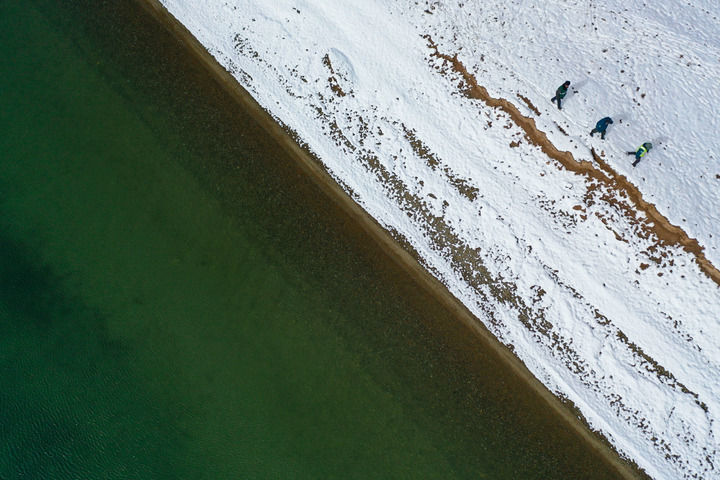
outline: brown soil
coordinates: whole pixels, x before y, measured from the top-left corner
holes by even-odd
[[[560,151],[549,141],[546,134],[538,129],[533,119],[522,115],[515,105],[504,99],[497,99],[490,96],[485,88],[477,83],[475,78],[458,59],[456,54],[452,56],[440,53],[437,46],[430,37],[425,37],[433,51],[432,55],[450,63],[455,73],[459,74],[467,85],[466,93],[469,97],[481,100],[491,107],[498,108],[505,112],[524,132],[528,141],[537,146],[549,157],[557,161],[567,170],[586,176],[589,180],[593,180],[614,190],[621,196],[629,198],[637,210],[645,213],[650,220],[642,225],[643,229],[647,230],[654,235],[658,245],[677,245],[693,255],[702,272],[720,286],[720,271],[704,256],[704,249],[696,239],[692,238],[681,228],[672,224],[657,209],[655,205],[644,200],[641,191],[625,177],[615,171],[593,150],[593,159],[600,166],[599,170],[591,161],[576,160],[570,152]],[[604,200],[622,211],[626,209],[612,198],[603,196]],[[636,215],[632,214],[630,218],[635,219]]]
[[[535,115],[539,116],[542,114],[541,113],[535,106],[531,101],[531,100],[524,96],[520,94],[517,94],[518,98],[520,98],[528,107]]]

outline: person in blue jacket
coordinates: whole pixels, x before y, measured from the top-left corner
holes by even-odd
[[[609,124],[614,124],[613,120],[609,117],[605,117],[598,121],[594,129],[590,131],[590,136],[592,136],[596,133],[600,133],[603,140],[604,140],[606,134],[606,130]]]
[[[566,96],[568,89],[570,85],[570,81],[565,81],[556,91],[556,95],[551,99],[551,103],[557,101],[558,107],[558,109],[561,109],[561,100]]]
[[[646,142],[641,145],[636,151],[632,152],[627,152],[628,155],[635,155],[635,160],[632,165],[634,168],[638,164],[643,157],[651,150],[653,146],[651,142]]]

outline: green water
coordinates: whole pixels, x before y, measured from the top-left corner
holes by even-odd
[[[295,168],[280,148],[222,92],[166,32],[131,1],[0,1],[0,207],[0,479],[453,478],[532,479],[615,478],[612,473],[454,319],[401,272]]]

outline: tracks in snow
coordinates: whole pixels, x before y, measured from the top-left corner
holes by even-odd
[[[657,210],[655,205],[645,200],[639,189],[624,176],[616,172],[593,150],[593,156],[600,168],[596,167],[591,161],[577,161],[570,152],[561,151],[552,144],[545,133],[538,129],[534,119],[524,116],[509,100],[493,98],[484,87],[478,84],[475,78],[458,59],[457,54],[451,55],[440,52],[437,45],[430,36],[424,36],[433,51],[432,55],[449,63],[455,73],[462,77],[467,86],[467,96],[485,102],[488,106],[501,109],[524,131],[528,141],[537,146],[548,156],[561,164],[568,170],[585,176],[589,179],[601,184],[623,196],[629,198],[637,210],[643,212],[649,220],[643,223],[640,230],[649,238],[654,235],[659,246],[678,246],[693,256],[701,271],[720,287],[720,270],[711,263],[704,254],[704,249],[695,238],[690,237],[683,229],[673,224]],[[627,209],[611,198],[603,198],[625,213]]]

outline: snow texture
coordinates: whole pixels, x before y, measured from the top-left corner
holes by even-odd
[[[503,98],[518,107],[557,148],[600,170],[591,147],[616,174],[624,177],[666,218],[699,242],[712,265],[720,266],[720,173],[717,112],[720,105],[720,4],[715,0],[604,0],[489,0],[481,1],[348,0],[160,0],[259,102],[313,152],[347,193],[394,235],[410,244],[428,270],[438,278],[557,395],[574,403],[590,425],[655,479],[720,478],[719,446],[720,388],[720,288],[700,267],[694,254],[652,233],[653,220],[621,189],[569,169],[546,154],[506,112],[468,94],[468,79],[455,68],[460,64],[493,98]],[[626,152],[649,140],[656,146],[634,169]],[[607,115],[614,119],[605,140],[588,136],[596,121]],[[564,80],[573,82],[560,111],[549,100]]]

